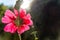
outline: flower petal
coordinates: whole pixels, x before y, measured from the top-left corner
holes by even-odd
[[[15,33],[17,29],[17,27],[12,23],[7,24],[4,28],[5,33],[6,32]]]
[[[17,31],[19,35],[20,34],[21,34],[30,29],[31,28],[27,25],[23,25],[19,27]]]
[[[15,8],[14,11],[14,12],[16,16],[18,16],[18,12]]]
[[[29,12],[26,16],[27,18],[31,18],[31,16]]]
[[[16,18],[15,14],[11,11],[10,10],[6,10],[5,15],[6,16],[7,16],[11,18]]]
[[[28,30],[31,28],[27,25],[24,26],[26,32]]]
[[[32,26],[33,25],[33,21],[32,20],[27,18],[28,19],[24,19],[23,22],[24,24]]]
[[[2,23],[10,23],[12,21],[9,17],[5,16],[3,17],[2,18]]]
[[[20,9],[20,18],[23,18],[26,14],[26,10],[22,9]]]

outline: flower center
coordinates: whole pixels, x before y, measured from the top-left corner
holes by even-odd
[[[15,24],[18,26],[20,26],[22,23],[23,22],[22,19],[21,20],[18,16],[15,21]]]

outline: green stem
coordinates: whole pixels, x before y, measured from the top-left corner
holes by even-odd
[[[38,40],[37,36],[36,35],[35,33],[34,35],[35,39],[33,40]]]
[[[18,34],[20,40],[21,40],[21,36],[22,35]]]

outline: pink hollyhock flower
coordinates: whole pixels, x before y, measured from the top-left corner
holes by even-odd
[[[20,34],[21,34],[30,29],[30,27],[28,27],[33,25],[33,22],[32,22],[30,13],[26,14],[26,10],[22,9],[21,8],[19,13],[15,8],[14,11],[15,12],[9,11],[11,10],[6,10],[5,15],[4,13],[4,17],[2,17],[2,23],[5,23],[6,25],[4,28],[5,33],[6,32],[15,33],[16,31]],[[18,25],[18,23],[19,23],[19,24]]]

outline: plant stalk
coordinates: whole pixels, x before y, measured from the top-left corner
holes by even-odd
[[[18,34],[20,40],[21,40],[21,36],[22,35]]]

